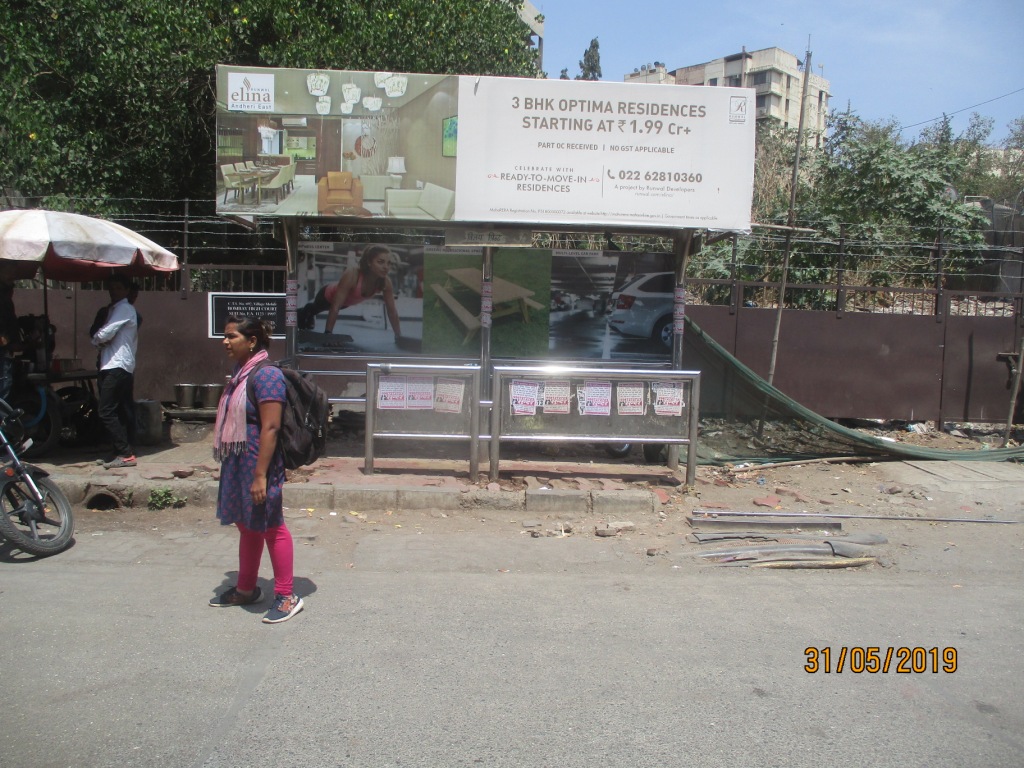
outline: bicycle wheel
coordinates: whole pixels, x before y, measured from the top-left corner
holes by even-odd
[[[24,430],[24,436],[32,439],[32,444],[24,453],[24,457],[34,457],[43,455],[55,446],[61,435],[62,423],[60,403],[52,391],[33,389],[14,396],[10,402],[11,405],[24,411],[20,419]]]
[[[0,534],[12,544],[27,553],[42,556],[55,554],[63,550],[70,544],[74,530],[72,507],[61,489],[49,478],[35,477],[34,481],[43,498],[42,507],[35,501],[23,478],[15,477],[0,483]]]

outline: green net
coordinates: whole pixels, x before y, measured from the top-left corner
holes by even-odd
[[[685,335],[686,368],[691,366],[701,371],[700,402],[700,433],[698,441],[699,462],[703,464],[760,463],[832,457],[872,457],[921,460],[961,460],[1002,461],[1024,459],[1024,447],[995,449],[984,447],[974,450],[932,449],[904,444],[849,428],[816,414],[770,385],[729,353],[687,316]]]

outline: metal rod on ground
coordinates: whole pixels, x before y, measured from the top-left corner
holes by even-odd
[[[1009,405],[1009,410],[1004,435],[1001,443],[999,447],[1002,448],[1007,446],[1012,428],[1014,415],[1016,408],[1016,402],[1020,388],[1022,372],[1022,366],[1024,366],[1024,337],[1022,337],[1020,349],[1016,362],[1012,387]]]
[[[829,513],[750,512],[714,510],[694,510],[692,514],[696,520],[697,515],[705,517],[769,517],[792,518],[821,518],[846,519],[884,520],[910,522],[953,522],[1003,524],[1018,524],[1022,521],[1009,520],[930,517],[910,517]]]

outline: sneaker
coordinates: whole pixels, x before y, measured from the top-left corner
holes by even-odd
[[[137,465],[137,461],[135,455],[129,456],[120,456],[109,462],[105,462],[103,466],[106,470],[128,467],[133,467]]]
[[[247,596],[238,591],[237,587],[232,587],[220,595],[210,600],[209,605],[212,607],[230,607],[247,605],[259,602],[262,598],[261,588],[257,585],[253,592]]]
[[[114,461],[119,457],[115,454],[110,454],[105,458],[100,458],[95,460],[95,464],[101,466],[105,465]]]
[[[303,600],[294,594],[292,595],[276,595],[274,604],[261,621],[270,624],[285,622],[303,609]]]

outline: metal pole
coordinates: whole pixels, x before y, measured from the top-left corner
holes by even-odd
[[[190,274],[188,266],[189,258],[189,201],[187,198],[184,202],[183,244],[182,253],[181,280],[181,298],[186,300],[188,291],[190,290]]]
[[[281,222],[286,250],[286,281],[297,279],[298,228],[298,221],[291,217],[282,217]],[[294,362],[297,350],[297,327],[293,326],[286,330],[286,357]],[[369,413],[369,406],[366,411]]]
[[[486,245],[483,250],[481,293],[480,331],[481,345],[480,359],[481,375],[480,387],[477,396],[482,398],[488,388],[491,375],[491,337],[493,290],[493,256],[494,248]]]
[[[673,317],[672,369],[681,371],[684,345],[683,320],[683,313],[685,309],[685,280],[688,263],[695,237],[694,229],[687,229],[683,237],[676,233],[673,237],[673,249],[675,256],[675,279],[677,296],[674,302]],[[679,465],[679,444],[670,443],[667,449],[667,466],[673,470],[677,470]],[[680,322],[676,323],[677,315]]]
[[[837,298],[837,312],[841,317],[846,309],[846,290],[844,286],[845,268],[845,224],[841,224],[838,246],[838,275]]]
[[[377,392],[378,376],[376,370],[368,367],[366,373],[366,389],[364,449],[364,473],[369,475],[374,473],[374,454],[375,408],[377,401]]]
[[[792,229],[795,223],[795,209],[798,185],[800,159],[803,140],[808,89],[810,77],[812,52],[808,48],[805,58],[803,84],[796,147],[792,175],[787,225],[789,229],[787,230],[778,304],[775,321],[767,383],[772,386],[776,366],[778,346],[787,285],[792,239]]]
[[[1006,447],[1008,443],[1012,428],[1014,415],[1016,408],[1016,402],[1020,389],[1022,373],[1022,367],[1024,367],[1024,337],[1021,341],[1020,350],[1016,361],[1009,405],[1009,410],[1004,435],[1000,447]]]

